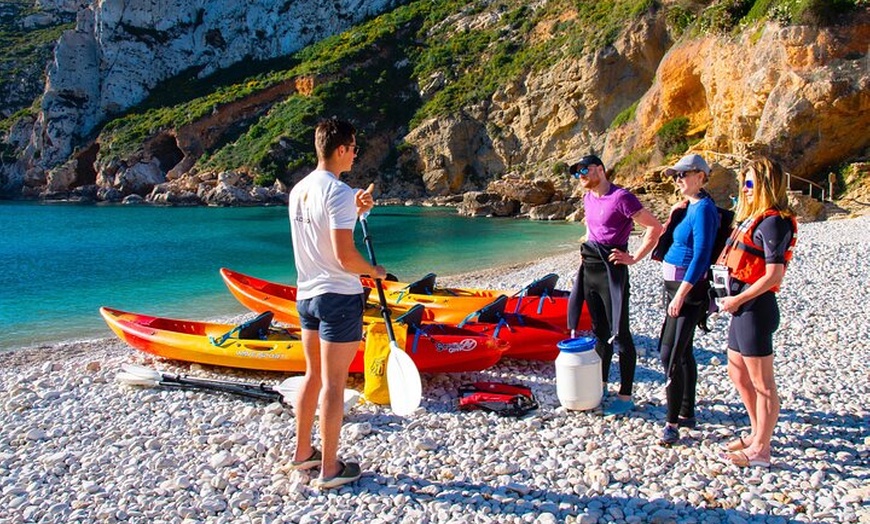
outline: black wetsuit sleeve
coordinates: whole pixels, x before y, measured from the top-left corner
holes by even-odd
[[[785,254],[791,242],[794,233],[792,229],[791,221],[778,216],[773,216],[764,219],[760,222],[753,235],[753,239],[756,244],[763,246],[765,257],[766,264],[785,264]]]

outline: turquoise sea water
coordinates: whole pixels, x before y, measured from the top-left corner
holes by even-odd
[[[217,271],[224,266],[258,277],[288,283],[296,282],[285,207],[227,208],[173,208],[142,206],[111,206],[1,202],[0,213],[0,350],[67,340],[111,336],[97,310],[104,305],[135,312],[191,319],[209,319],[244,313],[245,309],[231,297]],[[575,248],[582,231],[581,225],[510,219],[475,219],[458,216],[453,209],[435,208],[375,207],[368,220],[377,261],[405,282],[430,272],[447,275],[511,263],[523,262]],[[357,244],[365,255],[360,227],[356,227]]]

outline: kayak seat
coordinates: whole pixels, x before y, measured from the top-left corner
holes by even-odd
[[[504,317],[504,312],[508,299],[507,295],[500,295],[499,297],[489,304],[477,311],[478,322],[485,323],[499,323]]]
[[[556,286],[559,277],[556,273],[551,273],[530,283],[523,291],[522,295],[527,296],[552,296]]]
[[[413,294],[422,294],[431,295],[434,291],[436,278],[436,274],[430,273],[419,280],[408,285],[408,293]]]
[[[421,327],[425,309],[424,305],[420,304],[417,304],[410,309],[405,313],[395,319],[398,322],[405,324],[409,327],[409,332],[413,332]]]
[[[266,311],[253,319],[245,322],[238,326],[238,338],[247,340],[254,339],[259,339],[263,340],[267,337],[274,313],[270,311]]]

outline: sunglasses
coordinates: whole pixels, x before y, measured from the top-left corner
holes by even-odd
[[[754,187],[754,182],[751,180],[745,180],[743,184],[743,187],[747,189],[753,189]]]
[[[349,144],[342,144],[346,147],[353,150],[354,155],[358,155],[360,151],[360,147],[359,145]]]
[[[587,167],[582,167],[572,173],[572,175],[575,179],[579,179],[581,176],[583,177],[587,176],[589,172],[589,168]]]
[[[699,172],[694,170],[688,170],[690,171],[679,172],[675,172],[671,175],[673,179],[680,179],[680,180],[684,179],[691,174]]]

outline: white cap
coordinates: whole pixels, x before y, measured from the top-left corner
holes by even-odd
[[[701,156],[697,154],[690,154],[683,157],[673,166],[665,170],[666,174],[670,175],[675,172],[698,171],[703,171],[705,175],[709,175],[711,170],[709,166]]]

